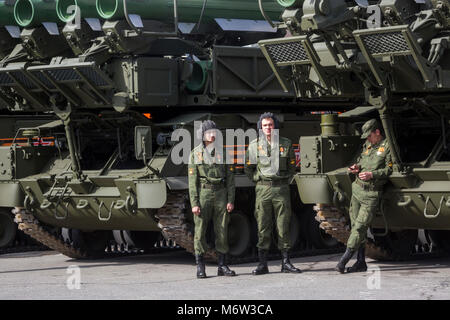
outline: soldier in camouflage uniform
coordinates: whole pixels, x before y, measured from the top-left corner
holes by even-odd
[[[260,138],[253,141],[249,144],[246,156],[245,173],[250,179],[256,183],[256,189],[255,216],[258,228],[258,248],[259,264],[253,272],[254,276],[268,273],[267,254],[271,244],[273,221],[275,220],[278,236],[278,247],[282,254],[282,263],[281,272],[288,272],[298,273],[302,272],[290,263],[288,252],[290,248],[289,226],[291,218],[290,182],[295,172],[296,167],[295,156],[291,141],[287,138],[279,137],[277,133],[279,128],[278,119],[271,113],[264,113],[257,124],[260,131]]]
[[[351,233],[347,243],[347,249],[335,269],[341,273],[345,273],[345,266],[352,257],[355,252],[358,251],[356,263],[352,267],[347,268],[347,272],[362,272],[367,270],[367,266],[365,260],[365,244],[367,240],[367,231],[372,221],[374,214],[380,209],[383,187],[387,181],[389,176],[392,172],[392,162],[389,145],[382,135],[379,123],[374,119],[366,122],[362,128],[363,132],[361,138],[367,140],[364,145],[363,150],[356,163],[349,168],[350,172],[356,175],[356,178],[352,185],[352,196],[349,211],[351,222]]]
[[[223,150],[223,145],[219,146],[215,146],[215,134],[216,126],[213,121],[208,120],[203,123],[198,136],[202,138],[203,143],[198,146],[191,152],[188,169],[190,202],[194,216],[195,231],[194,240],[194,245],[197,268],[197,278],[206,278],[205,267],[203,256],[207,250],[207,246],[205,236],[209,222],[212,218],[216,237],[215,246],[218,255],[218,276],[234,276],[235,272],[229,269],[225,261],[229,249],[227,237],[228,231],[229,215],[234,209],[235,192],[234,173],[234,168],[232,164],[228,165],[225,162],[226,157]]]

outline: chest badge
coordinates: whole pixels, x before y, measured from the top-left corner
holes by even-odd
[[[377,151],[377,155],[379,156],[383,154],[385,152],[385,148],[384,147],[380,147]]]
[[[260,145],[259,147],[258,145],[259,155],[264,156],[266,156],[266,153],[262,146]]]

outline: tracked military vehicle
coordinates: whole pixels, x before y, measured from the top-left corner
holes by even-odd
[[[450,161],[449,154],[450,104],[449,41],[450,3],[446,1],[383,0],[379,1],[293,1],[278,1],[286,7],[282,15],[284,27],[289,30],[291,36],[259,42],[280,83],[285,89],[290,85],[294,86],[297,98],[353,96],[355,88],[358,95],[365,95],[364,104],[339,116],[325,116],[322,125],[322,135],[300,138],[302,164],[301,171],[296,177],[299,193],[304,203],[316,204],[317,218],[327,233],[345,244],[349,234],[348,208],[351,197],[352,178],[347,169],[361,149],[360,129],[365,120],[378,117],[383,126],[385,136],[392,147],[394,170],[384,193],[382,208],[373,221],[370,240],[365,251],[370,257],[378,259],[392,259],[409,257],[416,252],[448,251],[450,243]]]
[[[299,135],[317,135],[320,131],[318,118],[297,108],[299,102],[291,88],[283,90],[259,48],[254,46],[257,40],[282,36],[285,32],[273,28],[265,22],[257,2],[248,0],[171,2],[134,0],[58,1],[17,0],[13,7],[14,24],[10,19],[0,28],[6,42],[14,39],[16,44],[0,61],[0,107],[14,115],[21,114],[32,119],[39,114],[52,118],[44,123],[11,129],[7,134],[12,145],[0,147],[0,155],[4,169],[0,176],[0,206],[8,210],[14,208],[15,219],[20,229],[37,241],[70,257],[80,258],[102,254],[110,242],[146,249],[152,247],[161,233],[189,251],[193,250],[192,214],[188,206],[187,165],[173,162],[172,154],[178,150],[172,140],[175,129],[182,129],[193,134],[195,121],[212,119],[223,129],[255,127],[259,113],[269,110],[278,114],[282,123],[282,134],[296,141]],[[255,241],[253,210],[253,186],[238,166],[236,211],[231,216],[230,235],[230,254],[238,261],[252,258]],[[336,247],[336,241],[320,231],[311,206],[295,200],[292,239],[298,254]],[[352,108],[360,102],[361,97],[332,97],[324,103],[320,98],[301,101],[304,106],[334,105],[338,110]],[[277,21],[282,9],[276,2],[261,1],[265,17]],[[1,15],[11,17],[10,6],[14,1],[1,2]],[[239,155],[233,142],[228,152]],[[47,137],[49,143],[41,143]],[[209,256],[215,257],[212,249]]]

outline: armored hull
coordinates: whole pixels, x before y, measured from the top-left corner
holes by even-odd
[[[193,138],[195,121],[214,119],[221,129],[247,129],[255,127],[258,114],[269,110],[278,114],[282,122],[282,134],[297,142],[299,135],[314,135],[320,132],[319,117],[298,109],[299,102],[305,107],[319,106],[338,110],[355,107],[359,98],[336,97],[299,101],[292,90],[283,91],[255,41],[280,36],[283,32],[270,27],[259,11],[251,10],[248,16],[230,15],[231,23],[224,23],[222,15],[209,13],[194,26],[178,23],[177,19],[140,16],[141,25],[135,25],[121,15],[101,20],[97,16],[83,15],[85,2],[80,1],[81,20],[62,21],[56,10],[70,1],[46,2],[19,0],[16,4],[16,15],[24,15],[29,23],[16,22],[22,27],[16,46],[3,58],[0,70],[0,107],[14,116],[21,115],[30,122],[12,127],[3,136],[11,142],[0,147],[0,158],[4,160],[0,180],[1,193],[10,195],[0,199],[0,207],[13,211],[20,230],[49,247],[74,258],[102,255],[111,244],[133,248],[151,249],[159,242],[161,231],[164,237],[192,252],[193,224],[187,196],[187,165],[174,159],[179,147],[171,141],[177,129],[190,134],[188,140]],[[231,254],[236,262],[254,258],[255,234],[253,185],[238,167],[236,211],[231,215],[230,236]],[[292,241],[297,255],[335,251],[337,243],[318,228],[311,206],[302,204],[292,184],[294,216],[292,224]],[[51,117],[42,123],[32,123],[36,115],[45,115]],[[229,151],[238,158],[238,145],[232,142]],[[27,6],[35,7],[35,15],[26,15]],[[131,15],[135,1],[125,1]],[[235,6],[249,3],[245,1],[234,1]],[[213,243],[209,257],[214,258]]]
[[[372,224],[371,239],[367,246],[368,254],[375,258],[405,258],[416,252],[449,251],[450,201],[448,137],[450,108],[447,102],[450,91],[448,63],[450,57],[445,43],[449,19],[447,1],[423,1],[382,0],[369,2],[369,6],[351,5],[342,1],[281,1],[286,8],[282,17],[292,36],[260,42],[265,55],[282,86],[294,85],[297,97],[331,97],[364,95],[364,104],[333,119],[325,118],[322,125],[326,129],[320,136],[302,137],[302,168],[296,179],[299,193],[304,203],[315,203],[322,228],[345,244],[349,234],[348,208],[352,194],[353,175],[349,174],[347,169],[360,151],[363,140],[359,139],[361,125],[370,118],[377,118],[382,124],[385,137],[392,147],[394,170],[384,191],[382,205]]]

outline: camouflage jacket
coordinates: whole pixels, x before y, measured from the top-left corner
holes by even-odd
[[[255,139],[250,143],[246,153],[245,172],[249,179],[255,182],[262,180],[274,180],[291,179],[295,173],[296,165],[295,153],[290,139],[280,137],[278,146],[268,144],[265,139]]]
[[[364,182],[357,177],[356,179],[361,183],[370,184],[378,186],[384,185],[387,181],[393,170],[392,169],[393,164],[390,151],[390,147],[386,139],[384,139],[375,145],[371,145],[368,141],[364,144],[362,152],[358,159],[356,163],[360,168],[360,172],[372,172],[373,176],[373,179]]]
[[[229,165],[225,163],[226,156],[225,149],[222,154],[213,152],[212,155],[202,144],[193,149],[190,154],[188,169],[189,190],[191,205],[192,207],[199,206],[199,189],[202,184],[209,184],[218,185],[222,184],[227,190],[227,203],[231,203],[234,204],[235,196],[235,191],[234,164]]]

